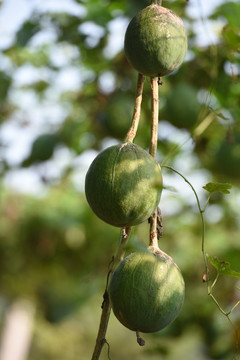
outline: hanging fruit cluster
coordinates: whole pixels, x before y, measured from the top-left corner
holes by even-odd
[[[161,330],[173,321],[179,314],[183,305],[185,289],[183,277],[180,270],[171,257],[158,248],[157,210],[162,190],[162,179],[161,168],[156,159],[158,135],[158,86],[161,82],[161,77],[170,73],[177,69],[183,61],[187,50],[187,37],[183,22],[174,12],[161,6],[161,1],[152,1],[152,4],[141,11],[131,20],[126,31],[124,46],[125,53],[128,60],[138,73],[138,81],[132,123],[123,144],[110,147],[101,152],[91,164],[86,176],[85,187],[86,197],[90,206],[95,214],[106,223],[123,228],[123,233],[129,232],[130,227],[137,225],[149,219],[150,227],[150,238],[149,245],[145,252],[134,252],[116,264],[107,291],[114,314],[122,324],[131,330],[138,332],[155,332]],[[149,76],[151,81],[151,90],[152,113],[151,124],[151,138],[149,153],[134,143],[137,132],[141,111],[142,94],[145,76]]]

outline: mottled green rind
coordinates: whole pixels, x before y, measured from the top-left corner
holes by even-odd
[[[149,153],[137,145],[130,143],[119,144],[108,148],[99,154],[92,163],[86,175],[85,186],[85,191],[87,200],[94,213],[101,219],[109,224],[119,227],[138,225],[151,216],[158,205],[160,199],[162,187],[162,177],[160,167]]]
[[[147,333],[155,332],[164,328],[172,322],[180,313],[184,301],[185,291],[185,284],[181,272],[175,263],[168,255],[164,253],[157,255],[147,252],[148,253],[135,252],[126,257],[115,270],[112,276],[109,287],[109,295],[114,314],[122,324],[131,330]]]
[[[138,72],[150,77],[163,76],[169,74],[180,66],[185,57],[187,49],[187,37],[185,28],[181,19],[172,11],[156,4],[152,4],[142,10],[131,20],[126,31],[124,45],[125,54],[130,63]]]

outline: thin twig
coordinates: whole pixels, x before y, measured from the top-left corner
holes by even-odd
[[[134,109],[131,126],[130,127],[125,140],[127,142],[133,142],[134,139],[136,135],[139,123],[141,113],[141,109],[142,97],[143,89],[145,78],[145,76],[139,73],[138,76],[137,85],[136,96],[135,100]]]
[[[111,306],[107,286],[108,288],[108,282],[107,280],[107,285],[103,296],[104,300],[102,304],[102,311],[99,328],[95,346],[94,351],[92,356],[92,360],[98,360],[100,356],[103,347],[106,342],[106,341],[105,337],[109,320],[109,318],[111,310]],[[113,261],[112,262],[112,266],[108,273],[107,277],[109,280],[110,273],[113,272],[117,265],[119,264],[123,257],[125,252],[125,246],[127,242],[131,230],[130,226],[129,228],[123,228],[121,232],[121,240],[115,256]]]
[[[213,288],[216,284],[219,277],[219,273],[217,273],[215,280],[214,280],[209,289],[209,295],[211,293]]]
[[[240,306],[240,301],[239,299],[236,303],[231,309],[229,313],[230,314],[239,304]]]
[[[226,316],[229,321],[232,325],[235,331],[236,337],[237,351],[239,348],[239,338],[238,331],[234,325],[229,317],[229,316],[235,308],[239,305],[240,305],[240,300],[231,308],[229,312],[224,311],[212,293],[212,290],[218,280],[219,274],[218,272],[217,275],[215,279],[211,285],[209,285],[209,279],[207,263],[207,256],[205,250],[205,224],[204,215],[203,215],[206,208],[206,204],[202,210],[199,199],[197,194],[196,191],[191,183],[179,172],[173,168],[169,166],[165,165],[162,165],[162,169],[164,167],[169,169],[181,176],[185,181],[192,189],[194,193],[197,203],[201,218],[202,224],[202,250],[205,268],[205,272],[204,276],[206,279],[206,281],[208,289],[208,294],[217,306],[221,313]],[[207,201],[208,202],[209,198]]]
[[[207,258],[205,250],[205,222],[203,212],[204,214],[205,209],[202,209],[200,203],[197,193],[192,184],[179,172],[173,168],[167,165],[163,165],[160,167],[164,168],[164,167],[176,173],[183,178],[185,182],[189,185],[194,193],[197,203],[201,219],[202,227],[202,251],[204,262],[205,269],[206,279],[207,286],[209,286],[209,277],[207,263]]]

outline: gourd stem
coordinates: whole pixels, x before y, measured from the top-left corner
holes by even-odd
[[[142,95],[143,91],[143,87],[145,79],[145,76],[139,73],[138,74],[137,86],[135,102],[134,106],[134,110],[132,120],[132,122],[125,139],[126,142],[133,142],[134,139],[136,135],[139,123],[141,112]]]
[[[156,158],[157,151],[158,131],[158,120],[159,106],[158,85],[158,79],[159,78],[155,77],[151,79],[151,105],[152,109],[151,122],[151,137],[149,153],[155,158]]]
[[[136,331],[137,341],[140,346],[144,346],[145,344],[145,340],[140,336],[139,331]]]
[[[108,291],[108,280],[107,282],[106,289],[104,295],[104,300],[102,306],[102,312],[99,327],[98,333],[94,350],[92,357],[92,360],[98,360],[101,354],[102,349],[105,343],[107,343],[105,337],[108,325],[111,310],[111,306]],[[120,243],[115,256],[113,260],[111,268],[109,271],[107,279],[109,276],[120,262],[122,259],[124,255],[125,251],[125,246],[127,242],[131,230],[130,226],[129,228],[123,228],[121,234],[121,238]]]
[[[153,77],[152,79],[151,77],[151,104],[152,108],[151,123],[151,137],[149,153],[155,158],[156,158],[157,151],[158,133],[158,124],[159,104],[158,83],[158,79],[157,77]],[[154,249],[159,249],[158,247],[157,228],[157,208],[150,218],[150,237],[149,246]]]
[[[150,249],[154,250],[152,252],[159,251],[158,241],[157,232],[157,208],[150,218],[150,232],[149,249]]]
[[[152,0],[152,4],[156,4],[160,6],[162,5],[162,0]]]

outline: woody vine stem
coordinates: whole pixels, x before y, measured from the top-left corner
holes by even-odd
[[[107,282],[105,290],[103,297],[102,310],[98,333],[94,350],[92,357],[92,360],[98,360],[100,356],[103,346],[107,342],[105,337],[109,320],[111,310],[111,306],[108,293],[108,281],[111,274],[114,270],[117,265],[119,264],[123,257],[125,252],[125,246],[127,242],[131,229],[132,228],[122,228],[120,235],[120,242],[115,257],[113,257],[108,274],[107,278]]]
[[[139,123],[141,113],[141,109],[142,97],[143,89],[145,78],[145,76],[139,73],[138,75],[137,86],[135,101],[134,108],[131,125],[126,136],[125,142],[133,142],[134,139],[136,135]]]
[[[151,80],[151,110],[152,108],[151,115],[151,137],[149,151],[150,155],[155,159],[157,154],[158,132],[158,128],[159,108],[159,104],[158,81],[158,77],[152,77]],[[157,207],[149,220],[150,222],[150,233],[149,248],[154,252],[159,252],[157,232]],[[145,346],[145,341],[140,335],[138,331],[136,333],[137,341],[140,346]]]
[[[120,243],[108,273],[106,288],[103,296],[102,311],[98,333],[95,346],[92,357],[92,360],[98,360],[101,354],[102,349],[105,343],[107,342],[105,337],[111,311],[111,306],[108,293],[108,281],[111,274],[122,259],[125,252],[125,248],[131,229],[132,228],[122,228],[120,238]],[[157,151],[158,123],[158,77],[151,78],[152,100],[151,133],[150,149],[149,150],[150,153],[155,159]],[[126,142],[133,142],[136,135],[139,123],[141,111],[142,96],[145,76],[139,73],[138,75],[136,95],[131,125],[125,139]],[[157,230],[157,208],[156,210],[150,219],[150,245],[158,249]],[[137,341],[142,347],[145,343],[143,340],[137,331]]]
[[[157,77],[153,77],[152,79],[151,77],[151,103],[152,107],[151,124],[151,137],[149,153],[155,158],[156,158],[157,151],[158,133],[158,129],[159,107],[159,102],[158,83],[158,79]],[[153,250],[158,250],[157,225],[157,208],[154,213],[150,218],[150,237],[149,248],[150,246]]]
[[[162,0],[152,0],[152,4],[157,4],[155,5],[161,6],[162,4]]]
[[[102,311],[98,332],[95,346],[92,357],[92,360],[98,360],[100,356],[103,347],[107,342],[105,338],[111,311],[111,306],[108,293],[108,281],[111,274],[122,259],[125,252],[125,248],[131,229],[130,227],[121,229],[119,245],[115,256],[111,264],[107,277],[107,282],[104,294],[103,296]],[[144,75],[139,73],[138,76],[136,95],[131,125],[126,137],[125,142],[133,142],[136,135],[139,123],[141,110],[142,97],[143,87],[145,79]]]

